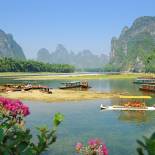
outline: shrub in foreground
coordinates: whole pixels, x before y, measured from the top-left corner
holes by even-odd
[[[155,155],[155,133],[154,133],[149,137],[151,138],[148,138],[144,136],[143,135],[144,142],[140,140],[137,140],[137,142],[139,145],[139,147],[137,149],[138,154],[141,155],[147,155],[145,154],[150,155]]]
[[[32,137],[33,139],[30,129],[26,128],[25,125],[24,121],[24,117],[30,114],[29,109],[28,107],[18,100],[14,100],[1,97],[0,98],[0,154],[7,155],[39,155],[43,152],[47,150],[51,144],[53,144],[56,140],[56,133],[58,125],[63,121],[64,117],[60,113],[56,113],[53,119],[53,126],[50,130],[46,127],[39,127],[37,128],[38,132],[37,137],[37,141],[33,143]]]

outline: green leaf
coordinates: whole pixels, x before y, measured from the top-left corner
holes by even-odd
[[[10,152],[7,148],[3,153],[3,155],[10,155]]]
[[[143,150],[142,152],[142,148],[137,148],[138,155],[144,155]]]
[[[36,152],[31,148],[26,149],[23,153],[22,151],[20,154],[21,155],[36,155]]]
[[[53,119],[54,126],[57,127],[64,119],[64,115],[63,115],[60,113],[56,113]]]
[[[0,129],[0,142],[2,142],[4,137],[4,131],[1,127]]]
[[[20,143],[18,146],[19,152],[23,152],[23,150],[25,150],[27,148],[28,144],[24,142]]]
[[[146,146],[142,141],[138,140],[137,139],[137,143],[140,145],[144,148],[146,148]]]
[[[155,141],[155,131],[151,136],[152,141],[154,139]]]

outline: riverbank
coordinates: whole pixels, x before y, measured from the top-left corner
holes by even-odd
[[[150,76],[150,74],[145,74],[141,73],[137,74],[132,73],[130,74],[94,74],[86,75],[82,74],[74,75],[49,75],[29,76],[26,77],[22,76],[15,79],[16,80],[89,80],[93,79],[91,80],[100,79],[132,79],[136,78],[140,76]]]
[[[10,92],[4,93],[0,93],[0,97],[1,96],[9,98],[24,100],[38,101],[51,102],[55,102],[72,101],[89,100],[98,99],[115,98],[116,98],[123,94],[122,93],[110,92],[104,92],[88,91],[84,91],[68,90],[52,89],[52,94],[50,94],[44,93],[38,90],[24,91]]]
[[[59,73],[47,73],[43,72],[39,73],[16,73],[12,72],[14,73],[0,73],[0,77],[3,78],[10,78],[14,80],[81,80],[98,79],[132,79],[136,78],[140,76],[155,76],[155,74],[141,73],[129,73],[111,74],[93,73]]]

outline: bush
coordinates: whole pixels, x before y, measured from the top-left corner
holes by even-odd
[[[137,149],[138,154],[141,155],[145,155],[147,152],[147,155],[155,155],[155,133],[154,133],[149,137],[151,138],[148,138],[144,136],[143,135],[144,141],[145,142],[138,140],[137,139],[137,143],[139,144],[139,147]]]
[[[48,149],[50,145],[52,145],[56,140],[56,133],[58,125],[63,121],[64,117],[64,116],[59,113],[56,113],[53,119],[53,128],[49,129],[46,127],[39,127],[37,128],[38,132],[37,137],[37,142],[35,143],[32,141],[33,137],[31,133],[30,129],[26,128],[25,125],[24,121],[24,117],[30,114],[29,109],[28,107],[18,100],[14,100],[1,97],[0,98],[0,154],[7,155],[40,155],[40,154]]]

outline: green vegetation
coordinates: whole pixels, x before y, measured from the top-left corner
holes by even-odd
[[[145,63],[145,71],[147,72],[151,72],[155,73],[155,49],[154,52],[153,50],[151,54],[150,52],[150,54],[146,56]]]
[[[76,69],[76,71],[81,72],[104,72],[103,66],[99,68],[86,68],[80,69]]]
[[[155,133],[154,133],[149,137],[151,138],[148,138],[144,136],[143,135],[144,141],[144,142],[140,140],[137,140],[137,142],[139,145],[139,147],[137,149],[138,154],[141,155],[145,155],[147,152],[147,155],[154,155],[155,153]]]
[[[39,75],[36,71],[36,73],[26,72],[0,72],[0,77],[6,77],[15,80],[79,80],[100,79],[133,79],[142,76],[155,76],[155,74],[153,73],[120,73],[114,74],[116,73],[108,74],[79,74],[69,74],[67,75],[62,73],[61,75],[55,73],[52,75],[51,73],[47,72],[39,72]]]
[[[14,73],[11,75],[7,77],[12,78],[16,80],[81,80],[98,79],[119,79],[117,80],[122,79],[132,79],[136,78],[140,76],[155,76],[154,74],[138,73],[130,73],[126,74],[128,73],[116,74],[93,74],[87,75],[88,74],[83,75],[85,74],[72,75],[68,74],[70,75],[49,75],[43,74],[45,75],[39,75],[35,74],[31,75],[29,73],[29,76],[22,75],[20,76],[21,75],[16,76],[16,73]],[[1,73],[0,76],[2,75],[5,76],[5,74],[3,73]],[[7,75],[9,75],[8,73]]]
[[[115,65],[108,63],[110,64],[105,65],[103,70],[106,72],[120,72],[121,71],[121,67],[116,65]]]
[[[54,72],[59,73],[57,72],[66,73],[74,72],[74,66],[66,64],[54,64],[44,63],[32,60],[15,60],[11,58],[1,58],[0,61],[0,72]]]
[[[136,19],[130,28],[125,27],[122,31],[118,39],[117,38],[113,38],[111,44],[112,51],[111,52],[110,63],[107,68],[105,65],[105,69],[109,71],[114,71],[118,70],[122,71],[141,72],[155,72],[155,63],[153,62],[155,58],[153,55],[155,55],[155,38],[154,31],[155,25],[154,27],[155,21],[155,17],[141,17],[137,19]],[[148,62],[148,58],[152,58],[150,57],[154,57],[149,63]]]
[[[104,71],[107,72],[120,72],[124,70],[128,70],[128,68],[131,68],[132,72],[142,72],[151,73],[155,73],[155,49],[152,50],[147,53],[141,48],[136,48],[138,53],[139,53],[139,58],[140,58],[139,62],[134,62],[134,61],[136,58],[137,57],[129,54],[130,56],[122,58],[122,64],[119,64],[111,62],[108,64],[104,66]],[[135,51],[134,54],[136,53]]]

